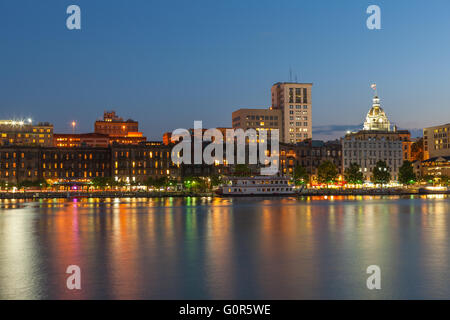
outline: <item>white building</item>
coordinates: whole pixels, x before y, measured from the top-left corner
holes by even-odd
[[[372,171],[378,161],[385,161],[389,168],[392,180],[397,181],[399,169],[403,163],[403,144],[400,135],[395,126],[392,131],[390,123],[384,111],[380,106],[380,100],[376,95],[373,100],[373,105],[367,115],[364,125],[364,129],[358,132],[348,133],[342,140],[342,145],[343,165],[344,171],[353,163],[357,163],[360,167],[366,181],[370,180],[372,175]]]

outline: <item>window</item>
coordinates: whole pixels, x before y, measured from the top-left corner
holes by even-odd
[[[295,91],[295,103],[301,103],[301,88],[296,88]]]

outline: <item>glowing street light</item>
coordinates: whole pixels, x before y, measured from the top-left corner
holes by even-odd
[[[75,132],[76,122],[74,121],[73,120],[71,124],[72,126],[72,131],[74,135]]]

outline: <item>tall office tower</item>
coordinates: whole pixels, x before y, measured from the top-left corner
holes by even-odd
[[[312,83],[278,82],[273,85],[271,89],[272,97],[272,109],[280,109],[282,114],[281,124],[280,141],[287,143],[297,143],[307,139],[312,139],[312,124],[311,95]]]

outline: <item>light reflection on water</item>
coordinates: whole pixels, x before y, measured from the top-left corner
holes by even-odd
[[[131,299],[135,298],[156,299],[305,299],[450,298],[450,252],[449,223],[450,206],[447,196],[414,197],[344,196],[291,198],[226,198],[80,199],[55,199],[32,202],[24,200],[0,200],[0,299]],[[82,272],[82,291],[66,290],[66,267],[73,264],[80,265]],[[382,288],[379,292],[366,289],[366,267],[373,264],[381,266]]]

